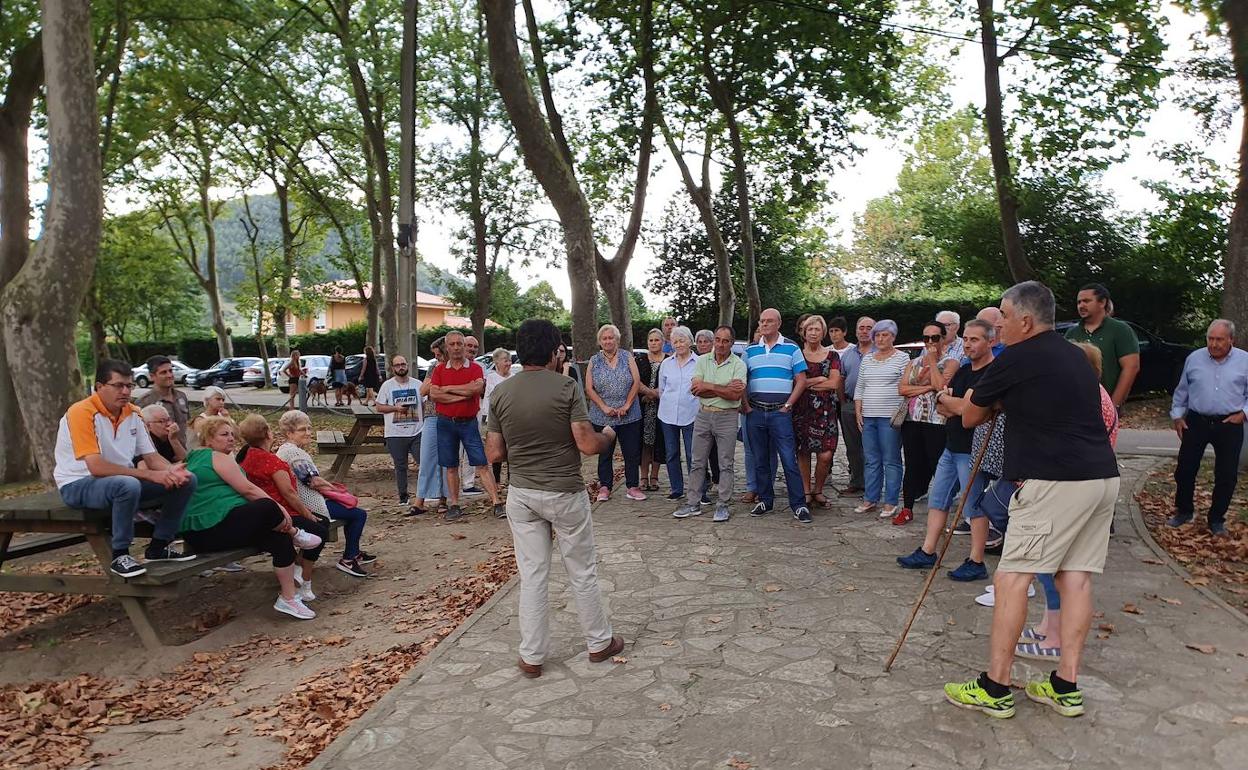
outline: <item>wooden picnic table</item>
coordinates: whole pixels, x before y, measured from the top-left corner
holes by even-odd
[[[337,455],[328,473],[328,480],[338,482],[345,478],[357,456],[364,454],[387,454],[384,437],[380,435],[370,435],[371,428],[384,426],[384,415],[376,411],[375,407],[359,404],[354,404],[350,407],[354,420],[352,427],[346,435],[339,431],[318,431],[316,437],[319,452]]]
[[[112,560],[111,535],[111,510],[75,509],[66,505],[57,491],[50,491],[17,498],[0,500],[0,563],[87,542],[96,557],[101,572],[97,575],[0,573],[0,591],[102,595],[118,598],[145,647],[155,649],[164,645],[159,627],[149,615],[148,606],[153,599],[177,596],[183,588],[182,579],[215,567],[256,555],[259,549],[243,548],[197,555],[194,560],[182,562],[158,562],[147,565],[145,574],[130,578],[117,576],[108,571]],[[151,536],[151,524],[135,520],[136,537]],[[328,540],[335,541],[337,526],[331,526]]]

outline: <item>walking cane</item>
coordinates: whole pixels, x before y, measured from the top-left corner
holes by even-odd
[[[911,611],[899,638],[884,666],[884,672],[888,673],[898,655],[937,574],[961,517],[970,492],[969,480],[973,480],[978,473],[997,420],[996,415],[990,421],[986,437],[975,458],[968,480],[968,485],[964,487],[952,521],[949,526],[948,532],[937,555],[937,559],[930,571],[919,595]]]

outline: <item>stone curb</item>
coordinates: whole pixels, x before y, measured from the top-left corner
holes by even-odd
[[[479,607],[458,627],[438,644],[429,655],[417,664],[380,699],[349,726],[307,766],[304,770],[326,770],[340,766],[335,761],[365,727],[365,719],[370,715],[391,708],[405,689],[420,679],[428,668],[437,662],[454,647],[456,641],[492,609],[495,604],[503,600],[519,583],[518,573],[497,590],[494,595]]]
[[[1191,584],[1192,575],[1163,548],[1153,538],[1146,525],[1135,495],[1143,488],[1150,474],[1163,460],[1159,460],[1141,473],[1139,480],[1129,492],[1127,499],[1127,507],[1130,514],[1132,524],[1141,540],[1155,555],[1167,567],[1184,581],[1187,586],[1201,594],[1212,603],[1225,611],[1241,623],[1248,627],[1248,616],[1227,602],[1209,587]]]

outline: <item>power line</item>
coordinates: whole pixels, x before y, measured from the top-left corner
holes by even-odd
[[[983,45],[977,36],[954,32],[932,27],[888,21],[882,16],[877,17],[836,8],[813,5],[795,0],[762,0],[774,5],[849,19],[878,27],[898,30],[956,41]],[[1132,62],[1119,54],[1114,61],[1065,43],[1050,43],[1046,45],[1024,45],[1026,38],[1016,40],[999,39],[1016,50],[1025,51],[1060,58],[1106,64],[1139,71],[1154,72],[1164,76],[1176,74],[1176,70]]]

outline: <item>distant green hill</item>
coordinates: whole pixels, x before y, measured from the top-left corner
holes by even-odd
[[[249,243],[242,222],[244,215],[242,198],[227,201],[215,224],[218,252],[218,277],[223,297],[227,300],[232,297],[236,288],[246,280],[246,265],[249,258]],[[250,197],[249,202],[252,215],[259,227],[259,242],[268,248],[280,244],[279,205],[275,195]],[[417,283],[419,290],[444,296],[453,285],[470,286],[470,282],[421,260],[418,264]],[[311,259],[322,268],[327,280],[349,279],[349,274],[331,265],[331,257],[337,254],[339,247],[339,236],[331,229],[320,252]]]

